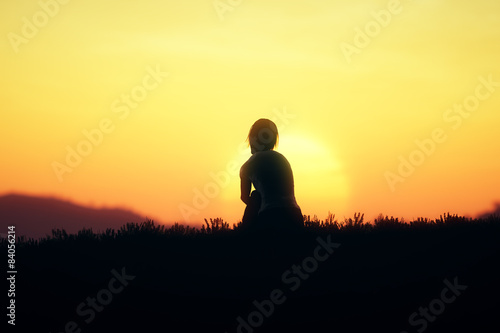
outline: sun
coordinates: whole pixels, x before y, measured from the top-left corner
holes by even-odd
[[[285,156],[291,165],[294,177],[296,199],[304,214],[311,215],[317,214],[320,219],[325,218],[329,211],[339,216],[346,211],[349,197],[349,190],[348,179],[345,174],[341,161],[335,156],[335,152],[308,135],[287,134],[280,136],[278,146],[276,150]],[[243,208],[239,198],[239,178],[236,174],[232,176],[230,184],[222,189],[221,198],[226,205],[220,207],[227,213],[238,215]],[[232,159],[240,166],[251,156],[248,148],[248,155],[239,154]]]
[[[325,182],[333,176],[340,178],[345,178],[342,174],[342,166],[339,160],[334,157],[334,152],[312,138],[307,136],[292,135],[280,136],[279,145],[276,150],[283,154],[287,158],[291,165],[296,179],[301,175],[305,175],[308,183],[314,183],[318,185]],[[338,187],[339,193],[347,190],[346,184],[337,183]],[[320,182],[312,181],[314,180],[320,180]]]
[[[348,180],[344,172],[341,161],[335,156],[335,152],[331,149],[327,148],[311,136],[301,135],[282,135],[277,150],[285,156],[291,165],[294,175],[296,197],[300,204],[304,213],[319,214],[319,218],[329,210],[333,212],[344,211],[346,206],[349,195],[349,191]]]

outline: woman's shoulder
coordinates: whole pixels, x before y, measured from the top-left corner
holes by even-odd
[[[270,150],[266,157],[266,158],[271,159],[275,161],[287,161],[286,157],[282,154],[279,152],[274,150]]]
[[[287,161],[287,160],[284,155],[283,156],[280,152],[273,150],[265,150],[267,151],[258,152],[253,154],[252,156],[254,161],[258,163],[270,163],[283,161]]]
[[[274,150],[265,150],[267,151],[255,152],[243,165],[243,166],[247,166],[251,164],[270,163],[270,162],[283,160],[286,161],[286,158],[280,153]]]
[[[284,156],[282,154],[275,150],[267,150],[265,151],[264,151],[256,153],[257,155],[258,153],[260,157],[265,158],[284,158]]]
[[[256,154],[255,153],[251,155],[245,163],[244,162],[240,169],[240,176],[241,176],[248,173],[248,171],[249,167],[253,164],[256,158]]]

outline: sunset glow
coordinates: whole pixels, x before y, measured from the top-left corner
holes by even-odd
[[[500,199],[500,2],[488,0],[468,1],[297,1],[272,2],[261,0],[132,1],[20,0],[0,3],[1,54],[0,99],[2,110],[0,153],[0,194],[19,193],[56,196],[86,205],[129,208],[141,214],[168,223],[178,222],[199,225],[204,218],[221,217],[232,224],[240,220],[245,206],[239,198],[239,169],[251,153],[245,142],[250,126],[259,118],[271,118],[279,128],[280,139],[277,150],[288,158],[294,173],[296,198],[304,213],[324,218],[330,211],[340,219],[361,211],[370,220],[380,213],[412,219],[421,216],[433,218],[445,212],[474,216],[491,209]]]

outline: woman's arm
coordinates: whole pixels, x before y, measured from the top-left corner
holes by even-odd
[[[240,177],[241,181],[241,200],[247,205],[250,199],[251,186],[251,182],[248,178]]]

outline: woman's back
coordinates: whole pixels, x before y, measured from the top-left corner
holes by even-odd
[[[278,131],[276,125],[269,119],[260,118],[252,126],[248,136],[248,140],[252,155],[240,169],[241,187],[241,200],[247,205],[241,222],[244,229],[249,228],[254,230],[270,228],[276,230],[295,229],[303,227],[303,218],[300,208],[297,204],[294,193],[294,182],[293,175],[290,165],[285,157],[274,150],[278,141]],[[251,191],[252,183],[256,191]]]
[[[245,164],[241,167],[241,177],[246,178],[251,181],[255,188],[260,194],[262,198],[260,212],[264,211],[271,208],[276,208],[291,207],[298,208],[295,198],[294,191],[294,185],[293,174],[289,163],[283,155],[273,150],[268,150],[254,153]]]

